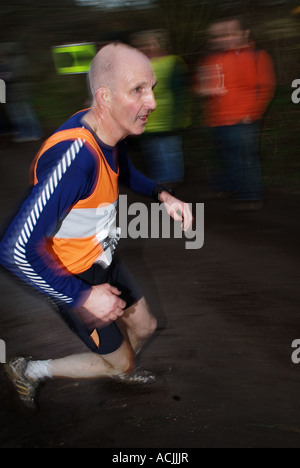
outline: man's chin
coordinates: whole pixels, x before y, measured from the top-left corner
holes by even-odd
[[[146,124],[145,125],[139,126],[140,127],[134,129],[134,131],[130,134],[133,135],[138,136],[143,134],[145,130]]]

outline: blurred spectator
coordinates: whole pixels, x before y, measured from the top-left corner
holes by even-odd
[[[220,149],[222,168],[220,172],[212,181],[211,190],[216,193],[216,198],[232,197],[235,202],[234,209],[239,210],[256,210],[263,207],[264,191],[259,150],[259,137],[261,120],[273,96],[275,87],[275,78],[273,64],[269,55],[263,50],[258,50],[250,39],[250,31],[242,18],[234,18],[215,22],[209,29],[209,40],[212,51],[198,67],[196,79],[196,91],[207,99],[206,112],[206,124],[214,129],[214,135]]]
[[[27,59],[18,43],[1,44],[1,69],[3,74],[3,78],[6,84],[6,99],[5,110],[9,120],[14,142],[21,142],[39,140],[42,136],[42,128],[33,108],[31,98],[30,68]]]
[[[141,137],[141,145],[146,161],[146,168],[149,176],[158,182],[165,183],[177,183],[183,181],[185,168],[184,164],[183,141],[182,131],[190,124],[189,105],[189,86],[188,69],[181,57],[169,54],[166,33],[160,30],[142,32],[136,35],[133,39],[134,46],[138,48],[149,57],[152,63],[157,80],[157,84],[154,90],[154,94],[157,105],[155,112],[150,115],[146,128],[145,134]]]

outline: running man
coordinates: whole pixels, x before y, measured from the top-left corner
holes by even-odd
[[[0,243],[0,260],[2,265],[24,281],[49,297],[62,317],[88,348],[88,353],[51,360],[35,361],[22,357],[13,358],[7,365],[7,372],[25,406],[35,408],[36,391],[40,383],[50,378],[62,378],[79,379],[109,377],[117,378],[123,381],[150,382],[156,378],[153,373],[135,368],[134,360],[137,353],[156,328],[156,321],[134,279],[125,267],[112,256],[120,236],[115,221],[119,181],[139,193],[151,196],[164,204],[168,213],[176,220],[181,220],[183,229],[188,230],[193,222],[189,205],[175,198],[169,190],[148,179],[134,168],[127,155],[124,139],[129,135],[139,135],[143,133],[149,116],[156,106],[153,90],[157,82],[149,59],[139,51],[124,44],[114,43],[106,46],[97,54],[92,63],[89,76],[93,100],[92,108],[77,113],[66,122],[44,143],[33,164],[33,188]]]

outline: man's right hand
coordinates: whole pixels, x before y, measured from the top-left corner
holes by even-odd
[[[124,314],[124,310],[126,306],[126,302],[119,297],[121,293],[118,289],[108,284],[92,286],[92,291],[82,306],[78,311],[80,316],[86,320],[91,322],[99,320],[104,324],[108,324],[116,320]]]

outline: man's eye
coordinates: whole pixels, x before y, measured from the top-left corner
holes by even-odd
[[[134,93],[138,94],[142,92],[142,87],[138,87],[134,89]]]

